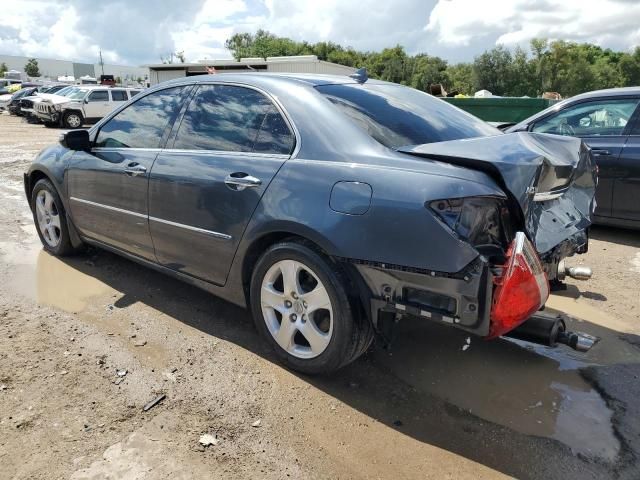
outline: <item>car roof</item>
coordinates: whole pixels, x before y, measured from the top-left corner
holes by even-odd
[[[226,73],[227,72],[210,75],[199,75],[170,80],[162,84],[164,85],[189,84],[193,83],[226,82],[253,83],[260,84],[266,79],[273,81],[301,83],[305,83],[311,86],[327,85],[334,84],[357,84],[358,82],[347,75],[299,73],[261,72],[242,72]],[[390,83],[370,78],[365,82],[368,84],[388,84]]]

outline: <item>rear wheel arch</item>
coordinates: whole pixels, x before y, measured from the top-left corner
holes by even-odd
[[[354,266],[337,261],[335,256],[331,255],[326,248],[307,236],[287,231],[274,231],[261,236],[252,242],[245,252],[242,267],[242,284],[247,305],[250,305],[250,288],[253,271],[256,264],[263,253],[273,245],[284,242],[300,243],[313,250],[330,262],[340,267],[349,283],[348,290],[354,304],[358,309],[361,320],[371,323],[370,304],[371,293],[363,278]]]

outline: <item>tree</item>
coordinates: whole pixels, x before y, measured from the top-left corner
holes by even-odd
[[[459,64],[448,66],[445,72],[446,78],[445,86],[447,91],[452,92],[457,92],[468,95],[474,94],[474,78],[472,65],[468,63],[459,63]]]
[[[29,58],[24,68],[25,73],[30,77],[39,77],[40,75],[38,63],[36,59],[34,58]]]
[[[506,94],[508,86],[514,81],[510,78],[510,68],[512,60],[511,52],[503,46],[501,45],[487,51],[475,58],[473,65],[475,90],[485,89],[489,90],[495,95],[502,95]]]
[[[2,62],[0,65],[0,77],[4,77],[6,72],[8,71],[8,67],[7,67],[6,63]]]

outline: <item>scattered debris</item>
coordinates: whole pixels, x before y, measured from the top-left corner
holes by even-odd
[[[471,340],[471,338],[469,337],[466,338],[466,342],[462,347],[462,351],[466,351],[470,346]]]
[[[145,412],[149,410],[161,402],[166,398],[166,394],[162,394],[157,397],[149,402],[145,405],[144,404],[143,411],[145,411]]]
[[[127,375],[128,371],[125,369],[121,369],[123,370],[117,370],[116,373],[118,377],[125,377]]]
[[[395,420],[393,423],[394,426],[399,427],[403,426],[403,422],[400,420]]]
[[[134,342],[134,346],[138,347],[142,347],[146,345],[147,343],[147,341],[145,340],[136,340],[138,341]]]
[[[62,370],[60,373],[60,375],[64,375],[68,374],[68,371],[66,370]]]
[[[528,408],[537,408],[542,406],[543,404],[543,402],[542,401],[538,401],[536,404],[528,406],[530,407]]]
[[[211,445],[216,446],[220,441],[220,440],[216,438],[216,436],[209,434],[204,434],[199,438],[199,443],[205,447],[207,447]]]
[[[1,384],[0,387],[0,391],[6,390],[8,388],[7,385],[3,384]]]
[[[261,426],[261,420],[259,419],[257,420],[256,421],[252,423],[252,427],[257,428]]]
[[[170,370],[170,374],[171,372],[172,374],[177,372],[178,369],[176,367],[172,367]]]
[[[124,378],[120,377],[122,378],[117,378],[113,383],[116,385],[118,385],[124,381]]]
[[[70,352],[68,351],[66,351],[62,354],[65,356],[69,356],[70,354]]]

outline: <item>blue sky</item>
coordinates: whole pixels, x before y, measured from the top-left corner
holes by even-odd
[[[390,2],[375,0],[332,0],[314,1],[292,0],[123,0],[21,0],[3,2],[0,17],[0,53],[95,62],[101,48],[105,61],[133,65],[156,63],[173,51],[184,51],[189,61],[230,57],[224,46],[224,40],[236,32],[255,32],[259,27],[297,40],[319,41],[329,40],[363,50],[377,50],[398,44],[403,45],[409,53],[425,52],[454,62],[471,60],[482,51],[499,43],[512,47],[527,46],[531,38],[540,37],[590,42],[618,50],[629,50],[640,44],[640,0],[507,0],[397,0]]]

